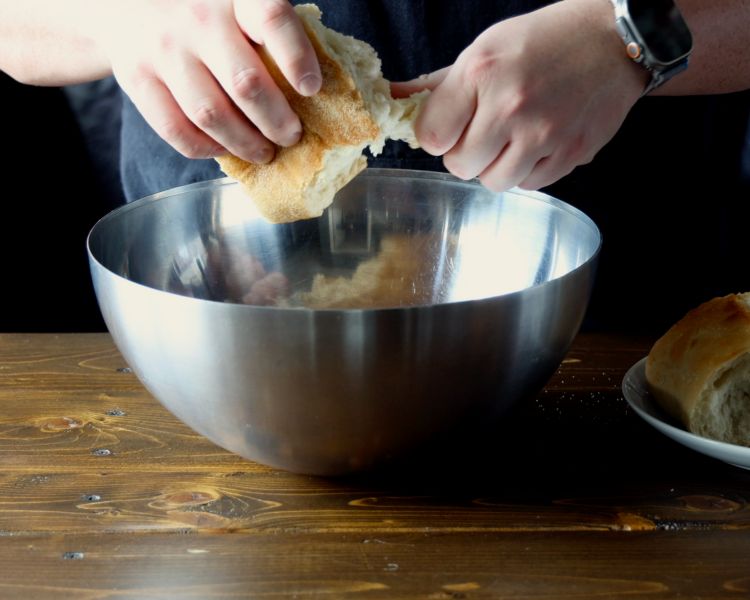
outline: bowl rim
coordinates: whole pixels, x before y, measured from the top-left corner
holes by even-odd
[[[137,210],[145,205],[201,188],[214,188],[230,185],[240,185],[237,181],[229,177],[222,177],[178,186],[139,198],[115,209],[102,216],[91,228],[86,238],[86,248],[89,259],[107,275],[131,285],[138,286],[155,293],[162,293],[186,300],[254,310],[283,311],[298,313],[368,313],[409,310],[487,301],[508,297],[544,287],[573,276],[597,260],[603,244],[603,236],[598,226],[586,213],[568,203],[543,192],[522,189],[515,186],[503,192],[490,192],[497,196],[507,193],[526,197],[552,206],[575,217],[592,230],[597,239],[596,247],[589,257],[577,267],[557,277],[522,289],[486,297],[443,302],[432,304],[368,308],[320,308],[264,306],[226,302],[192,297],[156,288],[134,281],[116,273],[104,265],[95,255],[91,247],[93,234],[105,223],[133,210]],[[484,187],[478,178],[463,180],[449,173],[435,171],[391,168],[368,168],[357,175],[357,178],[378,177],[392,177],[444,181],[455,184],[476,187]]]

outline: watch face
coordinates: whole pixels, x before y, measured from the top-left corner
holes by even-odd
[[[673,0],[628,0],[628,7],[630,15],[645,44],[656,60],[662,63],[667,64],[677,61],[689,53],[692,47],[692,37],[688,28]]]

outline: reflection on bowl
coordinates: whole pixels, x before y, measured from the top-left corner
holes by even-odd
[[[187,186],[143,199],[110,213],[93,228],[88,241],[92,277],[103,316],[119,350],[151,393],[187,424],[225,448],[268,465],[311,474],[339,474],[366,468],[402,453],[457,425],[494,419],[519,400],[533,396],[554,372],[580,326],[590,294],[601,237],[595,225],[581,212],[544,194],[515,191],[495,195],[475,182],[464,182],[442,173],[370,169],[350,183],[321,218],[289,224],[271,224],[263,220],[235,183],[220,180]]]

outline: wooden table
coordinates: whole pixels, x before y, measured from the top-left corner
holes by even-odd
[[[647,353],[650,340],[583,334],[539,398],[519,408],[493,442],[468,452],[435,456],[432,466],[413,460],[387,470],[336,481],[283,473],[249,462],[218,448],[177,421],[144,390],[104,333],[84,335],[0,335],[0,598],[151,598],[332,597],[453,599],[483,597],[550,598],[750,598],[750,473],[693,453],[662,436],[640,420],[624,403],[619,385],[626,368]]]

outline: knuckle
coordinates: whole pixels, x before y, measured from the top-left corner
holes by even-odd
[[[579,133],[573,137],[570,143],[569,148],[570,153],[574,156],[582,158],[588,153],[587,142],[586,137],[583,133]]]
[[[286,0],[265,0],[260,7],[260,23],[266,30],[274,31],[284,27],[291,21],[292,17],[291,7]]]
[[[206,0],[195,0],[190,2],[188,6],[189,13],[193,21],[194,22],[200,25],[206,25],[211,21],[212,9],[211,3]]]
[[[482,49],[473,54],[468,58],[464,73],[466,83],[474,87],[481,87],[491,80],[494,73],[498,65],[498,57],[493,53],[486,49]]]
[[[259,71],[253,68],[248,68],[237,72],[232,79],[232,85],[235,92],[239,97],[249,100],[254,100],[259,98],[264,91],[263,79]]]
[[[156,127],[157,133],[164,139],[175,147],[185,145],[182,143],[185,136],[184,130],[181,124],[174,120],[168,120],[161,123],[160,125]]]
[[[560,129],[559,125],[554,120],[550,119],[540,118],[537,123],[537,137],[536,141],[539,146],[545,146],[553,143],[559,137]]]
[[[133,89],[138,90],[149,84],[153,80],[154,76],[152,68],[147,63],[138,63],[133,68],[128,78],[129,82]]]
[[[171,53],[174,49],[176,45],[176,40],[174,36],[171,32],[164,32],[159,35],[158,40],[158,46],[161,51],[165,53]]]
[[[531,95],[529,89],[523,86],[518,86],[507,94],[503,102],[504,112],[507,118],[524,118],[528,114],[531,103]],[[547,128],[543,125],[542,130]]]
[[[205,102],[199,106],[192,112],[191,119],[200,129],[206,130],[214,128],[224,120],[224,116],[222,111],[215,103],[209,102]]]
[[[203,158],[206,154],[205,150],[198,144],[191,142],[185,128],[177,121],[173,120],[169,120],[164,122],[156,128],[158,134],[179,152],[188,158]]]
[[[572,163],[579,165],[588,164],[593,160],[597,152],[595,147],[593,147],[585,133],[579,133],[573,137],[568,146],[567,153]]]

